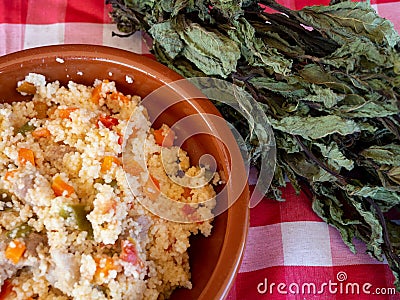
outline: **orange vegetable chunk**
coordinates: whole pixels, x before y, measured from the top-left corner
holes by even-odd
[[[74,192],[74,188],[70,185],[63,181],[60,176],[56,176],[58,177],[55,177],[52,184],[52,188],[56,196],[62,196],[66,191],[66,195],[69,196],[73,194]]]
[[[157,144],[160,146],[166,147],[170,147],[173,146],[174,141],[175,137],[175,134],[173,130],[169,128],[166,130],[163,129],[163,128],[159,128],[161,129],[154,130],[153,134],[155,139],[156,144]]]
[[[72,108],[68,108],[58,109],[58,113],[60,118],[65,119],[70,118],[71,111],[72,112],[76,110],[78,109],[76,108],[70,107]]]
[[[102,279],[108,276],[110,271],[119,269],[118,268],[118,267],[115,263],[114,259],[110,257],[106,256],[102,256],[98,257],[95,257],[94,259],[96,263],[96,270],[94,276],[97,282],[98,281],[102,282]]]
[[[5,257],[10,260],[15,264],[17,264],[24,253],[26,249],[25,243],[24,242],[17,239],[13,239],[8,245],[5,251]]]
[[[29,162],[34,166],[35,166],[35,159],[33,151],[29,149],[25,148],[20,148],[18,151],[18,160],[21,165],[25,165],[28,161]]]
[[[91,100],[91,101],[96,104],[99,104],[99,101],[101,97],[100,93],[101,93],[102,88],[102,84],[97,85],[92,91]]]
[[[106,173],[104,172],[108,172],[111,168],[113,162],[114,163],[118,165],[121,165],[121,163],[118,158],[117,158],[113,156],[105,156],[102,163],[101,168],[101,172]]]
[[[35,138],[49,137],[51,135],[50,131],[46,128],[40,128],[38,129],[37,129],[32,132],[32,136]]]

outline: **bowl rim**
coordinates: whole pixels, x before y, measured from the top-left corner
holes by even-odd
[[[8,67],[13,65],[18,66],[29,61],[34,61],[45,57],[66,59],[67,57],[71,59],[92,59],[119,63],[151,76],[155,75],[162,85],[165,85],[185,78],[174,71],[148,56],[109,46],[82,44],[67,44],[63,45],[55,45],[36,47],[15,52],[0,56],[0,74]],[[203,289],[198,299],[222,299],[226,298],[234,282],[242,261],[250,225],[250,209],[248,201],[250,197],[250,192],[248,183],[246,183],[241,195],[237,201],[227,210],[227,223],[231,226],[229,231],[225,231],[224,239],[217,263],[206,285]],[[222,118],[222,116],[215,106],[210,101],[206,100],[199,101],[195,99],[188,99],[191,105],[199,112],[205,112],[214,114]],[[228,252],[232,254],[232,248],[236,248],[235,256],[229,255],[223,255]],[[215,286],[218,282],[220,286],[215,294]],[[135,62],[134,66],[131,62]],[[218,274],[215,270],[219,270]]]

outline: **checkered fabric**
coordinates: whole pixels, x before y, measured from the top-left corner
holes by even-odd
[[[392,295],[394,278],[386,263],[374,260],[365,253],[365,246],[356,242],[358,253],[353,255],[343,243],[337,231],[324,223],[312,212],[310,198],[304,192],[297,196],[292,187],[289,186],[282,191],[287,201],[282,203],[266,198],[257,206],[251,210],[251,225],[248,236],[246,248],[239,273],[228,297],[229,300],[260,299],[400,299],[400,294]],[[110,8],[101,0],[1,0],[0,4],[0,55],[38,46],[57,44],[82,43],[112,46],[140,53],[149,53],[138,33],[127,39],[112,37],[112,31],[116,31],[116,26],[112,24],[108,15]],[[385,0],[371,0],[371,4],[381,16],[391,20],[394,24],[396,29],[400,31],[400,2]],[[328,4],[329,0],[283,0],[279,3],[298,10],[306,5]]]

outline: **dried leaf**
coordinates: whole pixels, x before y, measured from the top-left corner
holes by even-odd
[[[159,0],[158,2],[161,7],[163,11],[170,13],[171,13],[171,16],[174,17],[178,15],[180,11],[184,9],[189,3],[189,1],[187,0],[177,0],[173,1],[167,0]]]
[[[315,143],[316,146],[320,149],[321,153],[327,160],[329,165],[333,167],[334,169],[339,171],[342,167],[348,170],[352,170],[354,167],[354,162],[351,160],[346,158],[340,150],[337,144],[333,142],[332,142],[328,145],[327,145],[319,143]]]
[[[353,72],[356,66],[357,68],[364,59],[375,65],[371,67],[380,68],[388,68],[393,67],[394,60],[392,56],[396,55],[394,52],[390,53],[384,52],[376,45],[372,41],[368,40],[360,39],[355,39],[357,40],[350,41],[342,46],[329,56],[323,59],[323,63],[331,65],[337,68],[342,68],[346,70],[346,72]]]
[[[266,66],[273,69],[273,71],[279,74],[286,75],[290,72],[292,62],[284,57],[274,48],[269,47],[263,43],[262,39],[256,37],[255,30],[249,22],[244,18],[240,18],[232,22],[234,26],[228,32],[229,37],[241,46],[241,53],[252,66]]]
[[[358,125],[353,121],[344,119],[338,116],[328,115],[329,116],[313,117],[307,117],[291,116],[283,118],[279,121],[275,120],[271,120],[271,124],[274,129],[282,131],[294,135],[298,135],[304,138],[309,139],[318,139],[332,134],[337,133],[341,135],[346,135],[358,132],[360,132]]]
[[[316,195],[314,196],[312,204],[312,208],[317,214],[320,217],[328,224],[336,228],[339,232],[344,242],[354,254],[356,250],[353,240],[356,235],[353,227],[361,224],[361,220],[352,220],[346,217],[345,217],[342,205],[338,201],[335,197],[332,197],[332,191],[328,189],[321,184],[317,184],[313,186],[318,192],[318,196]]]
[[[369,186],[364,186],[360,188],[350,185],[346,187],[347,192],[352,196],[363,197],[369,197],[375,201],[380,207],[383,212],[387,212],[392,208],[400,203],[400,196],[397,192],[390,191],[385,188],[381,187]]]
[[[393,99],[393,101],[382,102],[372,101],[365,101],[362,103],[355,105],[341,105],[339,109],[341,115],[348,117],[359,118],[376,118],[385,117],[398,114],[398,108],[396,103]]]
[[[236,19],[244,13],[242,9],[242,0],[210,0],[210,5],[214,8],[212,9],[217,9],[222,12],[223,16],[228,19],[232,21],[236,20]]]
[[[149,30],[149,32],[153,38],[154,42],[159,44],[160,46],[164,48],[165,53],[169,56],[170,59],[174,59],[183,49],[184,45],[182,41],[179,36],[179,35],[173,27],[171,21],[166,21],[166,22],[154,24]]]
[[[349,198],[353,206],[357,211],[360,215],[369,231],[369,235],[363,235],[359,234],[358,238],[362,238],[365,242],[367,247],[367,251],[377,259],[383,261],[382,253],[383,253],[381,246],[383,243],[383,238],[382,227],[378,218],[377,219],[376,213],[373,209],[366,207],[363,201],[358,200],[356,196],[351,198]]]
[[[355,37],[365,37],[376,43],[389,45],[391,47],[395,46],[400,40],[399,36],[396,32],[391,22],[378,16],[372,7],[367,2],[361,2],[353,3],[347,1],[329,6],[314,6],[306,7],[297,14],[304,20],[306,24],[312,24],[313,27],[323,31],[334,40],[341,44],[345,44]]]
[[[298,83],[293,85],[286,82],[281,81],[277,81],[269,77],[254,77],[248,81],[257,88],[262,89],[266,89],[270,91],[278,93],[285,97],[296,98],[306,97],[307,93],[308,94],[306,90],[302,88]]]
[[[366,158],[373,160],[375,162],[380,165],[389,165],[397,167],[400,167],[400,145],[394,144],[387,144],[389,145],[377,146],[372,146],[362,151],[360,154]]]
[[[308,101],[312,102],[323,103],[325,107],[329,109],[335,106],[346,97],[343,95],[338,94],[332,91],[331,89],[327,88],[321,88],[317,86],[312,86],[313,94],[310,94],[303,96],[302,101]]]
[[[399,166],[391,168],[387,173],[387,176],[395,183],[398,185],[400,185],[400,168]]]
[[[342,93],[352,93],[353,89],[346,84],[347,83],[342,82],[334,76],[328,72],[324,71],[320,66],[313,64],[308,64],[304,68],[298,72],[305,80],[315,84],[321,85],[325,85],[325,86]]]
[[[185,20],[182,15],[177,22],[177,26],[180,38],[184,41],[185,45],[182,54],[184,56],[207,75],[218,75],[224,78],[228,76],[232,72],[236,70],[237,62],[240,56],[240,51],[238,45],[233,41],[220,33],[216,31],[210,31],[198,24]]]
[[[276,136],[276,141],[277,147],[281,149],[285,149],[285,152],[288,153],[288,154],[301,152],[301,149],[295,139],[290,135],[285,135],[284,137],[282,136]]]

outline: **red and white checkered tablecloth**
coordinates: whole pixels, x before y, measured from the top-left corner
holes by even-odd
[[[394,278],[386,264],[378,262],[365,254],[365,248],[361,243],[357,244],[358,254],[352,254],[344,244],[336,230],[326,225],[312,212],[310,199],[303,193],[298,196],[289,185],[283,192],[286,202],[281,203],[270,199],[265,199],[257,206],[251,210],[251,225],[243,261],[235,283],[228,297],[231,300],[256,299],[400,299],[400,294],[392,295]],[[0,5],[0,55],[38,46],[57,44],[79,43],[105,45],[125,49],[139,53],[147,52],[139,35],[128,39],[112,37],[111,32],[116,30],[108,15],[110,8],[105,5],[103,0],[1,0]],[[399,32],[400,29],[400,2],[385,0],[371,0],[371,4],[381,16],[391,20]],[[284,0],[279,2],[291,8],[299,9],[305,5],[328,4],[329,0]]]

